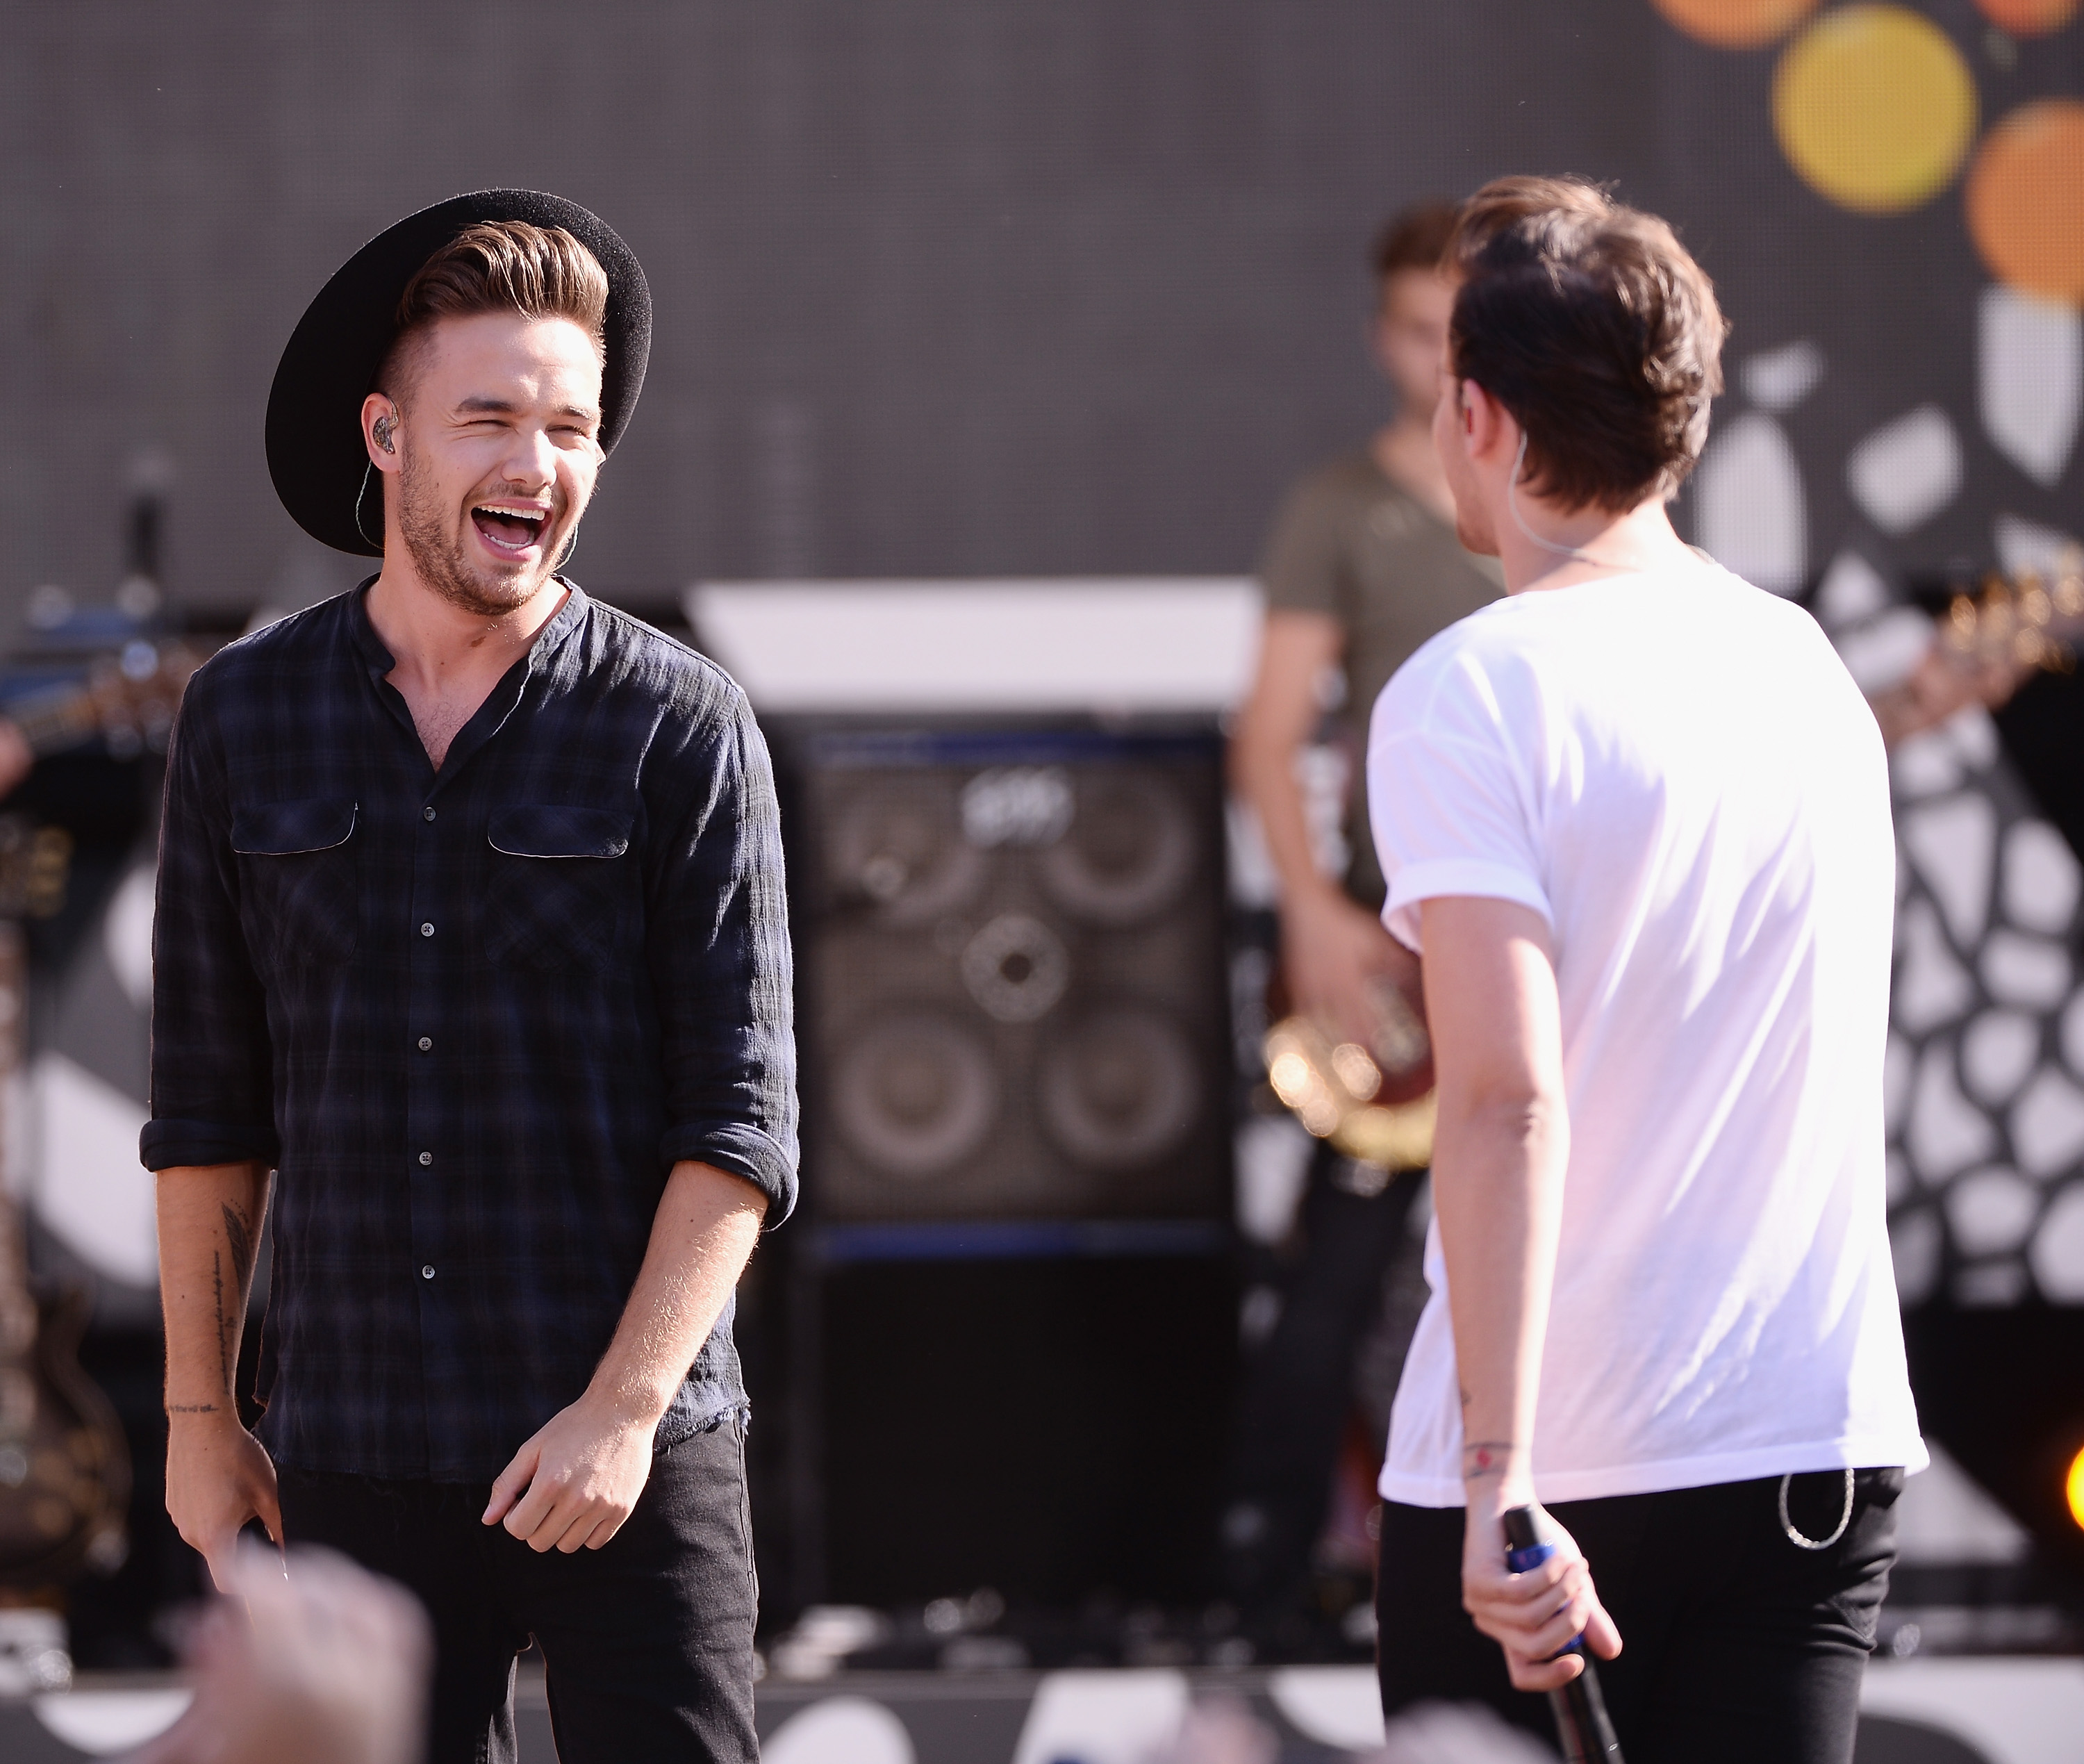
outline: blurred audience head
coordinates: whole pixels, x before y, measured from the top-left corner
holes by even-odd
[[[1429,1703],[1414,1707],[1387,1725],[1382,1749],[1365,1757],[1358,1764],[1556,1764],[1556,1752],[1518,1728],[1509,1727],[1488,1708],[1473,1704]]]
[[[132,1764],[419,1764],[423,1752],[426,1698],[432,1652],[426,1618],[411,1594],[328,1551],[294,1549],[286,1558],[257,1547],[244,1552],[234,1571],[234,1595],[215,1602],[196,1627],[187,1652],[196,1694],[189,1710],[168,1732],[136,1756]]]
[[[1553,1751],[1480,1706],[1435,1703],[1417,1706],[1387,1725],[1381,1748],[1357,1756],[1353,1764],[1557,1764]],[[1172,1742],[1146,1759],[1146,1764],[1277,1764],[1282,1749],[1277,1732],[1237,1697],[1215,1695],[1196,1699]]]

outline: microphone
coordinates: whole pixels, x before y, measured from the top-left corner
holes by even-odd
[[[1566,1644],[1560,1653],[1578,1653],[1583,1660],[1582,1671],[1566,1685],[1548,1693],[1566,1764],[1624,1764],[1622,1754],[1607,1711],[1593,1659],[1585,1652],[1582,1634]],[[1551,1520],[1539,1507],[1521,1506],[1504,1512],[1501,1520],[1508,1546],[1506,1564],[1513,1573],[1525,1573],[1548,1561],[1556,1552]]]

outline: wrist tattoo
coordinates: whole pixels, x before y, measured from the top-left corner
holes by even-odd
[[[169,1414],[214,1413],[218,1412],[218,1406],[214,1403],[196,1404],[168,1404],[165,1406],[165,1412]]]
[[[1496,1478],[1504,1475],[1509,1459],[1520,1449],[1515,1442],[1482,1441],[1467,1444],[1463,1449],[1463,1475],[1465,1481]]]

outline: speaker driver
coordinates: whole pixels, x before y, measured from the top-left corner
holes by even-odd
[[[892,924],[917,924],[959,906],[976,892],[985,873],[985,856],[962,837],[956,794],[951,781],[917,775],[854,779],[840,773],[848,788],[835,804],[829,837],[828,869],[832,886],[841,898],[870,903]]]
[[[1195,1050],[1175,1023],[1154,1011],[1137,1007],[1116,1007],[1086,1017],[1048,1050],[1041,1065],[1039,1088],[1044,1128],[1060,1148],[1080,1163],[1104,1168],[1123,1168],[1153,1161],[1175,1150],[1190,1134],[1201,1100]]]
[[[961,965],[964,982],[980,1006],[997,1020],[1007,1023],[1031,1023],[1047,1013],[1062,996],[1069,981],[1070,964],[1064,944],[1048,927],[1027,914],[1002,914],[979,930],[964,950]]]
[[[1192,819],[1178,791],[1152,777],[1125,774],[1085,776],[1078,781],[1076,812],[1066,833],[1038,854],[1042,884],[1059,905],[1078,918],[1107,926],[1128,925],[1149,918],[1172,902],[1194,871],[1197,849]]]
[[[864,1157],[888,1173],[903,1179],[932,1176],[961,1162],[983,1145],[995,1124],[1000,1105],[999,1081],[989,1052],[959,1025],[939,1016],[917,1013],[870,1023],[834,1062],[833,1110],[841,1133]]]

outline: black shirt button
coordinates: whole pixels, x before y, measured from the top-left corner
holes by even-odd
[[[423,807],[422,812],[423,821],[432,822],[436,817],[436,810],[430,805]]]
[[[431,922],[426,922],[420,926],[420,934],[425,938],[430,938],[434,933],[434,927]]]
[[[422,1280],[431,1280],[435,1277],[436,1270],[433,1265],[422,1265],[420,1272]]]
[[[430,1167],[433,1161],[432,1156],[430,1151],[422,1151],[418,1156],[418,1162],[421,1167]]]
[[[423,1052],[430,1050],[432,1045],[431,1037],[425,1036],[419,1037],[417,1044],[419,1049]]]

